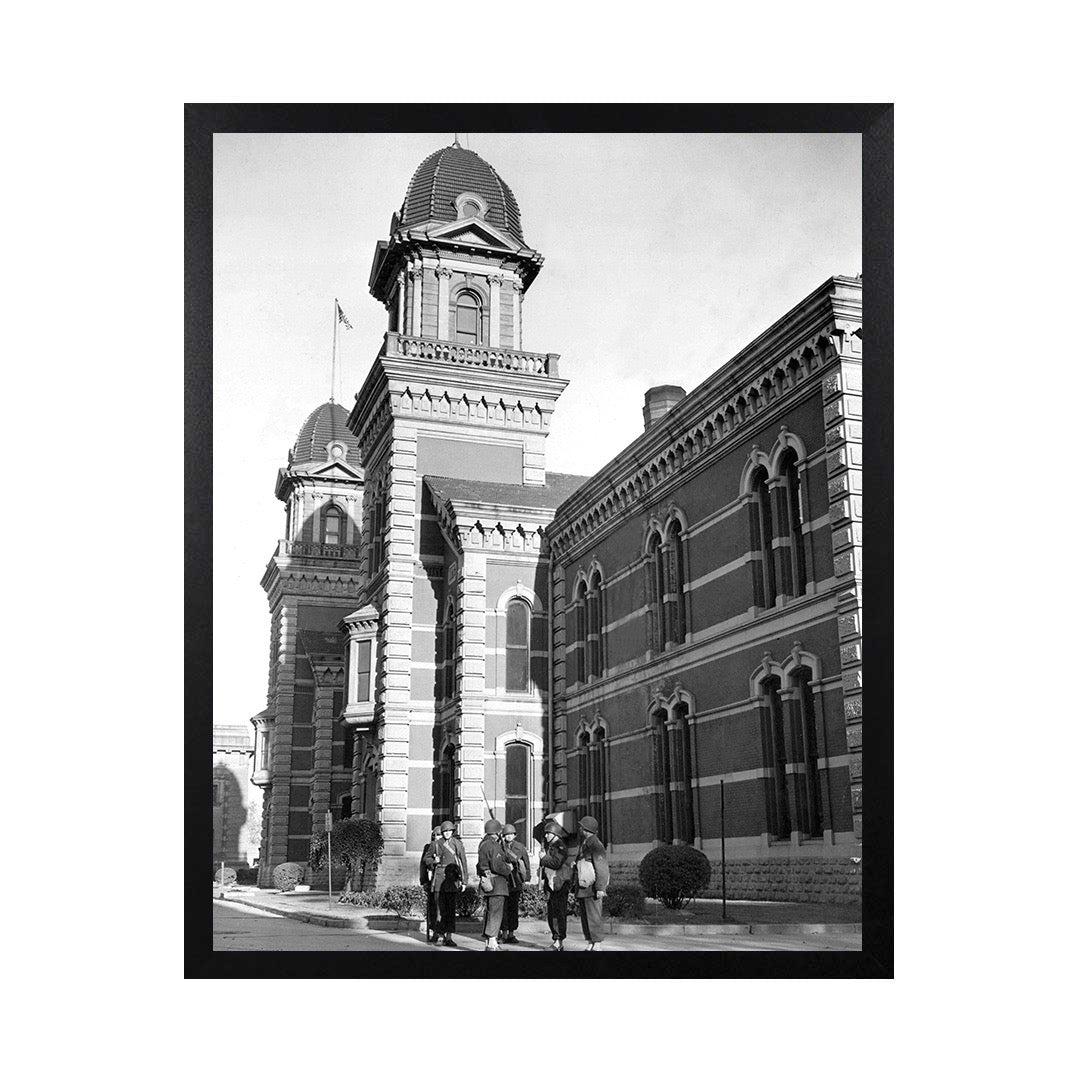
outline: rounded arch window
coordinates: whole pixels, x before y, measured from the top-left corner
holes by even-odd
[[[524,600],[517,598],[511,600],[507,606],[506,619],[506,689],[510,692],[526,693],[530,690],[530,624],[531,608]]]
[[[455,340],[465,344],[477,345],[481,344],[483,335],[483,306],[480,297],[471,291],[465,290],[458,295],[455,305]]]
[[[338,545],[342,544],[343,524],[342,513],[338,507],[331,505],[324,514],[322,526],[322,543],[328,545]]]
[[[476,217],[480,216],[480,206],[475,200],[467,199],[462,203],[461,210],[461,215],[463,218]]]

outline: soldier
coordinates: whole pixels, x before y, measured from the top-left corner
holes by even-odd
[[[544,824],[544,852],[540,859],[540,871],[547,900],[547,915],[553,943],[548,947],[550,951],[563,951],[567,925],[567,908],[573,868],[565,841],[565,832],[554,820],[548,819]]]
[[[435,846],[440,834],[439,828],[432,829],[431,840],[422,851],[419,880],[426,893],[427,903],[427,925],[426,936],[429,943],[436,942],[438,938],[438,898],[433,888],[432,881],[435,859]]]
[[[597,951],[599,944],[604,938],[602,919],[602,903],[609,881],[609,873],[606,850],[598,837],[599,825],[595,818],[586,815],[579,823],[581,842],[574,868],[577,887],[576,891],[583,933],[588,942],[587,951]]]
[[[499,839],[502,826],[496,819],[485,821],[484,830],[485,834],[478,851],[477,872],[481,880],[481,890],[487,901],[486,915],[483,932],[486,942],[485,951],[498,951],[497,935],[500,929],[505,901],[509,894],[509,879],[513,868]]]
[[[463,890],[467,875],[467,857],[462,841],[454,835],[454,823],[448,820],[440,826],[440,837],[433,846],[432,863],[433,867],[432,888],[437,898],[438,914],[435,945],[439,945],[438,936],[442,937],[442,945],[446,947],[458,947],[452,936],[456,929],[456,911],[458,894]]]
[[[516,944],[520,941],[516,936],[515,932],[519,924],[519,907],[524,883],[531,879],[531,868],[526,847],[516,840],[516,828],[511,822],[503,826],[501,836],[507,859],[514,865],[509,881],[509,893],[506,901],[498,940],[506,944]]]

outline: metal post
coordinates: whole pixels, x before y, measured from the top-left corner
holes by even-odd
[[[332,847],[331,843],[332,825],[332,811],[326,810],[325,822],[327,837],[327,854],[328,876],[328,906],[331,911],[333,906],[332,893]]]
[[[720,785],[720,812],[721,834],[721,859],[722,881],[722,918],[726,920],[726,843],[725,810],[724,782],[721,778]]]

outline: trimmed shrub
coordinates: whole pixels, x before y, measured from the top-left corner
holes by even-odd
[[[426,912],[426,892],[420,885],[395,885],[389,887],[385,892],[382,902],[383,909],[392,911],[400,917],[405,917],[411,914],[420,914]]]
[[[274,886],[284,892],[293,891],[297,885],[303,882],[304,876],[304,865],[299,863],[287,862],[274,867],[272,878]]]
[[[681,909],[708,887],[711,876],[711,865],[703,852],[696,848],[683,845],[666,845],[654,849],[646,854],[639,866],[639,878],[646,896],[654,897],[671,910]]]
[[[237,883],[243,885],[253,885],[257,884],[258,870],[254,867],[237,868]]]
[[[481,907],[483,900],[476,887],[469,885],[458,895],[457,911],[458,917],[469,919],[475,918]]]
[[[237,872],[234,868],[228,867],[222,868],[220,866],[214,876],[214,884],[222,884],[226,887],[236,884],[237,880]]]
[[[638,918],[644,916],[646,910],[645,901],[645,894],[640,885],[610,885],[603,902],[602,914],[615,918]]]

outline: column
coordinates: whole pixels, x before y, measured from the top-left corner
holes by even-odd
[[[321,530],[320,526],[321,514],[321,504],[325,497],[322,493],[312,492],[312,498],[311,525],[311,537],[313,543],[321,543]]]
[[[416,432],[395,430],[386,471],[389,482],[387,493],[387,562],[388,570],[385,605],[385,645],[383,659],[383,715],[380,730],[381,766],[379,772],[379,802],[384,841],[384,857],[379,883],[415,883],[420,851],[408,853],[416,862],[406,862],[407,844],[409,729],[411,687],[414,532],[416,489]]]
[[[837,594],[837,609],[850,781],[850,790],[855,838],[862,841],[862,644],[861,640],[862,592],[861,578],[862,562],[862,407],[861,354],[854,351],[862,343],[851,331],[855,328],[838,328],[835,340],[840,344],[838,362],[822,380],[826,434],[828,482],[835,578],[843,586]]]
[[[511,347],[520,351],[523,347],[522,342],[521,309],[522,285],[515,280],[510,283],[513,294],[513,340]]]
[[[351,494],[346,496],[347,508],[347,515],[345,537],[344,542],[348,545],[356,545],[358,542],[355,523],[357,504],[357,499],[356,495]]]
[[[449,323],[449,300],[451,271],[447,268],[439,266],[436,270],[436,274],[438,285],[438,300],[437,337],[441,340],[449,340],[450,336]]]
[[[501,294],[502,278],[497,275],[490,275],[486,278],[489,287],[490,295],[489,344],[495,348],[499,348],[501,344]]]
[[[405,275],[403,271],[399,271],[397,278],[397,318],[395,329],[397,333],[401,334],[405,333],[404,322],[405,288]]]
[[[413,337],[421,337],[422,319],[422,307],[421,309],[423,270],[422,266],[414,266],[409,269],[409,275],[411,283],[411,294],[412,308],[410,332]]]
[[[485,726],[484,701],[486,670],[486,556],[479,547],[472,549],[466,544],[458,581],[459,645],[461,679],[460,708],[460,834],[466,848],[470,866],[474,865],[486,815],[482,787],[484,776]]]

